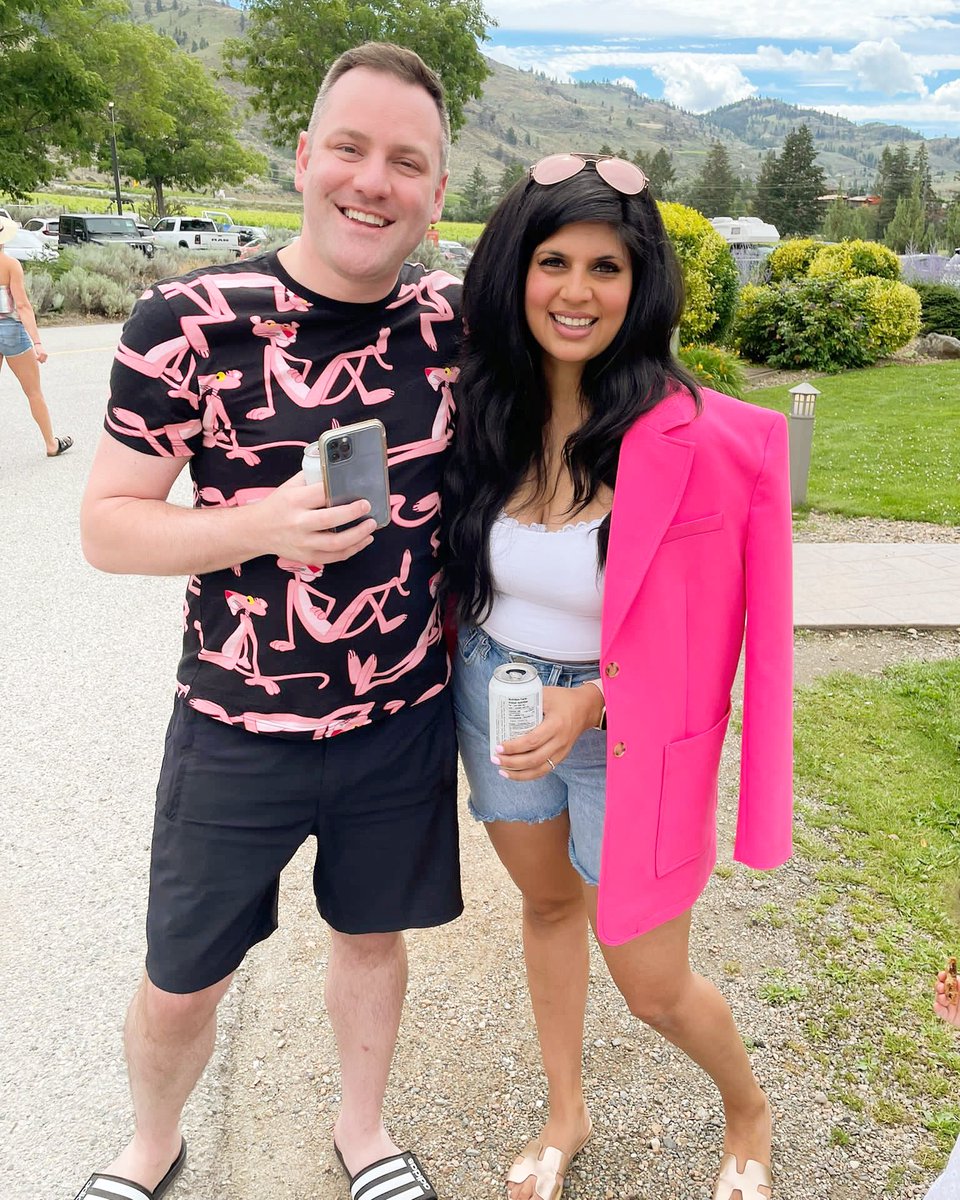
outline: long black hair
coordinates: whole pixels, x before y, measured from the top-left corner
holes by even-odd
[[[628,252],[632,267],[631,297],[623,324],[610,345],[584,366],[581,384],[585,421],[567,440],[562,454],[574,484],[574,513],[589,504],[602,484],[614,489],[621,439],[641,414],[653,408],[679,383],[700,402],[694,379],[673,359],[670,343],[683,309],[683,283],[677,259],[649,189],[635,196],[622,194],[606,183],[591,164],[561,184],[543,186],[526,177],[514,186],[491,216],[467,271],[464,284],[464,333],[456,392],[458,415],[454,447],[445,477],[443,509],[446,538],[446,590],[456,598],[458,618],[465,623],[483,621],[493,600],[488,543],[493,522],[532,468],[540,481],[545,477],[543,432],[551,411],[540,348],[526,324],[524,298],[528,268],[536,247],[564,226],[581,222],[603,222],[613,229]],[[610,516],[599,528],[598,568],[606,561]]]

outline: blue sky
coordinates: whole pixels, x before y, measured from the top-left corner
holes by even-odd
[[[697,113],[752,96],[766,96],[841,115],[858,122],[877,120],[901,124],[930,136],[960,136],[960,0],[778,0],[767,6],[752,0],[668,0],[657,6],[626,0],[486,0],[485,9],[497,22],[482,50],[491,57],[512,67],[537,70],[560,80],[612,79],[635,87],[642,93]]]

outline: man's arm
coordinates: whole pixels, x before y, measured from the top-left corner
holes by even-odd
[[[92,565],[106,572],[152,575],[202,574],[230,567],[267,553],[312,565],[343,561],[371,544],[375,521],[366,519],[353,528],[336,534],[331,529],[365,517],[371,507],[366,500],[327,509],[322,484],[305,485],[299,473],[256,503],[233,507],[194,509],[170,503],[167,497],[187,457],[161,457],[137,452],[105,433],[98,447],[81,508],[81,536],[84,555]]]

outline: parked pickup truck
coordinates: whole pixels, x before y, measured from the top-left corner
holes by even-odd
[[[236,233],[219,231],[215,223],[207,218],[177,216],[161,218],[154,223],[153,230],[158,245],[177,248],[212,251],[231,251],[239,255],[240,239]]]

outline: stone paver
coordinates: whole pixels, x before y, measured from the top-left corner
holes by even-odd
[[[936,543],[803,543],[794,545],[794,574],[795,624],[800,627],[829,628],[858,626],[927,628],[960,625],[960,545]]]

